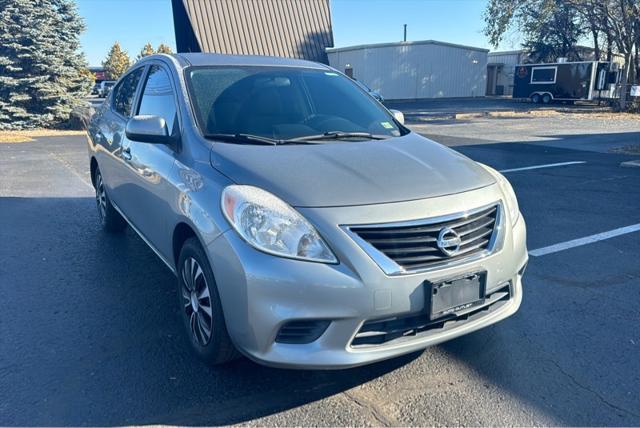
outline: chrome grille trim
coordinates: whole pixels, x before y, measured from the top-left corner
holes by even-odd
[[[373,224],[341,225],[341,229],[364,250],[367,255],[389,276],[416,274],[446,268],[481,259],[499,250],[502,246],[503,239],[504,209],[501,200],[474,209],[447,215],[409,221]],[[413,267],[403,267],[397,260],[403,260],[399,256],[392,259],[390,254],[403,254],[398,248],[379,249],[386,243],[393,245],[394,239],[390,237],[386,239],[382,237],[386,234],[393,235],[391,229],[402,228],[400,233],[437,233],[442,227],[442,223],[454,221],[460,219],[448,227],[462,228],[461,236],[462,242],[460,251],[455,256],[443,259],[439,252],[431,250],[437,238],[426,236],[417,236],[403,239],[402,243],[409,244],[407,253],[434,253],[422,256],[424,264]],[[478,221],[487,215],[493,215],[493,211],[489,210],[495,206],[495,223],[491,232],[479,230],[492,224],[493,220],[474,225],[465,231],[464,226]],[[365,234],[376,237],[365,239],[357,233]],[[484,211],[488,212],[484,216],[472,217]],[[474,251],[485,246],[481,251]],[[407,254],[404,259],[412,257]]]

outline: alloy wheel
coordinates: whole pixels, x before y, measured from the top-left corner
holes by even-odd
[[[187,257],[183,262],[181,274],[182,278],[181,294],[182,296],[183,309],[187,318],[191,333],[193,337],[199,345],[204,346],[208,344],[212,336],[213,326],[212,307],[210,291],[203,271],[197,261],[192,257]]]
[[[106,193],[103,182],[100,172],[96,173],[96,201],[98,209],[101,219],[103,219],[106,217],[107,201]]]

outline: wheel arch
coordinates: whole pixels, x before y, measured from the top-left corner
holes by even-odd
[[[202,241],[198,235],[195,230],[191,225],[184,221],[179,221],[174,228],[172,236],[172,259],[177,273],[178,267],[178,263],[182,247],[187,240],[193,237],[196,237],[202,246]]]

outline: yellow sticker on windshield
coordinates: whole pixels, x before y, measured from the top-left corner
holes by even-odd
[[[388,122],[381,122],[381,124],[384,128],[388,129],[392,129],[394,128],[392,124]]]

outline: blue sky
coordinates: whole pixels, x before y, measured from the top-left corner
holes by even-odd
[[[402,40],[403,24],[408,24],[408,40],[432,39],[486,48],[490,47],[482,33],[483,23],[482,16],[487,0],[331,0],[331,7],[335,46],[339,47],[357,44],[388,42]],[[133,58],[148,40],[155,46],[163,42],[175,49],[171,4],[171,0],[76,0],[81,15],[85,20],[87,29],[81,37],[81,43],[90,65],[99,65],[114,41],[118,40]],[[510,49],[519,47],[513,36],[498,48]]]

